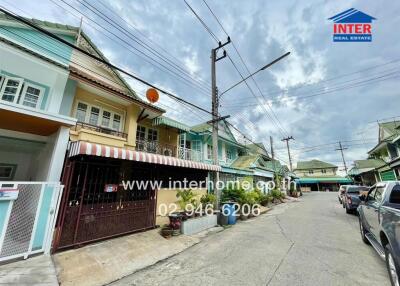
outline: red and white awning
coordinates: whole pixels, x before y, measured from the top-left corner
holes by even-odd
[[[210,164],[187,160],[180,159],[173,157],[137,151],[128,150],[128,149],[107,146],[99,144],[91,143],[83,141],[78,141],[74,142],[70,142],[69,151],[69,157],[80,155],[88,155],[111,158],[120,159],[143,162],[157,164],[173,166],[179,167],[200,169],[214,171],[220,171],[223,169],[219,166]]]

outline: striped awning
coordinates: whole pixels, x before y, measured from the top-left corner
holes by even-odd
[[[190,168],[214,171],[221,171],[221,166],[213,165],[195,161],[185,160],[173,157],[137,151],[129,150],[128,149],[112,147],[99,144],[91,143],[83,141],[77,141],[75,142],[70,142],[69,149],[69,157],[80,155],[89,155],[102,157],[136,161],[155,164],[166,165],[186,168]]]

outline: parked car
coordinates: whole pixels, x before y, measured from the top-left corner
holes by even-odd
[[[392,181],[388,182],[382,182],[378,183],[371,188],[367,195],[361,195],[360,198],[363,202],[358,208],[359,216],[359,223],[362,240],[367,244],[371,244],[380,256],[385,259],[390,278],[392,285],[399,285],[400,269],[400,185],[400,181]]]
[[[359,197],[362,193],[367,194],[369,189],[369,187],[363,186],[356,186],[351,185],[346,187],[344,192],[342,202],[343,200],[343,206],[346,210],[346,213],[352,213],[356,212],[359,205],[361,201]]]
[[[339,188],[338,195],[338,199],[340,204],[343,204],[343,195],[346,189],[346,185],[341,185]]]

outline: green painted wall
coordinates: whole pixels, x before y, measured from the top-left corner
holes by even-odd
[[[396,180],[396,177],[393,171],[394,170],[388,170],[390,171],[381,172],[380,174],[382,182],[383,181],[389,181]]]
[[[37,52],[45,56],[58,61],[68,66],[72,55],[72,49],[69,47],[37,31],[18,27],[0,26],[0,35],[19,43],[24,46],[28,47]],[[72,43],[74,42],[74,37],[70,36],[58,35],[62,38]]]

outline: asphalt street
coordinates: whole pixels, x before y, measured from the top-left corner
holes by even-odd
[[[111,285],[378,285],[382,286],[390,284],[385,264],[370,246],[364,244],[360,238],[357,216],[347,214],[338,202],[336,193],[310,193],[304,195],[299,202],[278,205],[270,212],[257,218],[239,223],[233,227],[207,237],[200,243],[177,255],[124,278]]]

